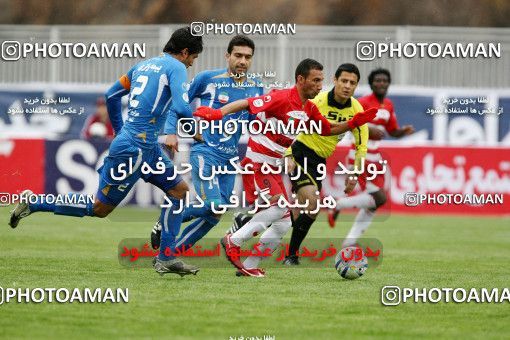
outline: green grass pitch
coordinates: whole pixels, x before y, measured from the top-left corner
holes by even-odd
[[[510,331],[510,303],[494,304],[458,303],[408,303],[394,307],[383,306],[380,301],[380,290],[385,284],[405,287],[487,287],[510,288],[510,220],[506,218],[487,218],[395,215],[372,225],[366,236],[378,238],[384,246],[384,263],[356,281],[343,280],[331,266],[326,268],[273,268],[268,270],[266,278],[238,278],[226,260],[224,268],[203,268],[198,275],[181,278],[175,275],[158,276],[151,268],[125,268],[117,261],[117,244],[124,238],[147,237],[158,211],[120,208],[126,222],[113,222],[107,219],[84,218],[80,219],[37,213],[23,220],[15,231],[7,225],[9,208],[2,207],[0,216],[3,226],[0,230],[0,287],[129,288],[129,302],[118,304],[11,303],[0,305],[0,338],[121,338],[222,339],[273,336],[277,339],[330,339],[367,337],[398,338],[507,338]],[[341,223],[334,229],[328,228],[323,215],[312,229],[310,237],[331,238],[344,237],[352,223]],[[207,236],[220,237],[230,224],[230,214]],[[142,215],[153,217],[143,222],[130,222]]]

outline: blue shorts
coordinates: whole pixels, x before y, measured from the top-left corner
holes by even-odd
[[[171,161],[162,150],[158,144],[154,144],[154,147],[149,149],[143,149],[139,147],[129,138],[120,134],[112,141],[109,151],[109,155],[105,158],[104,163],[97,171],[100,175],[98,191],[96,197],[103,203],[110,205],[117,206],[126,196],[132,188],[138,179],[142,178],[146,182],[150,183],[156,186],[166,193],[182,181],[182,177],[178,175],[173,179],[168,180],[167,177],[173,177],[175,174],[175,169]],[[147,165],[154,170],[143,174],[142,169],[148,170]],[[123,171],[129,172],[130,162],[132,165],[132,173],[124,173]],[[119,177],[126,177],[122,179]]]
[[[214,202],[216,204],[225,204],[229,202],[235,184],[236,174],[220,174],[209,180],[204,180],[200,178],[200,171],[202,171],[205,176],[210,176],[212,173],[212,166],[221,166],[223,167],[227,165],[229,170],[233,170],[235,169],[229,162],[201,152],[196,152],[192,150],[190,154],[190,163],[192,166],[192,180],[196,193],[206,204],[206,206]]]

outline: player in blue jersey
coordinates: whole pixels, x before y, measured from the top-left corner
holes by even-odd
[[[220,174],[209,180],[200,179],[200,170],[205,176],[210,176],[213,167],[228,166],[230,170],[234,170],[229,160],[238,156],[238,145],[242,130],[239,128],[235,134],[224,135],[210,129],[202,133],[203,142],[196,142],[191,146],[190,159],[192,167],[192,179],[196,192],[205,203],[202,208],[187,207],[183,213],[183,221],[195,220],[186,227],[176,241],[176,246],[190,247],[207,234],[218,223],[221,216],[212,212],[212,206],[224,203],[228,203],[234,187],[236,175],[230,174]],[[189,91],[190,101],[198,106],[207,106],[217,109],[228,103],[241,99],[262,95],[263,87],[259,79],[247,77],[255,48],[254,42],[246,36],[235,36],[229,43],[226,55],[228,67],[221,69],[204,71],[198,74],[191,82]],[[157,249],[160,243],[161,227],[161,220],[156,223],[151,234],[151,243],[154,249]],[[223,118],[223,124],[229,120],[248,120],[252,118],[246,111],[241,111]],[[177,116],[174,113],[174,120],[169,120],[165,132],[171,134],[176,134]]]
[[[157,141],[162,126],[166,121],[169,109],[182,116],[192,118],[192,113],[189,103],[187,90],[187,68],[191,66],[203,49],[202,38],[191,35],[189,28],[182,28],[175,31],[166,45],[161,56],[142,61],[134,66],[111,87],[106,94],[106,99],[109,116],[116,134],[103,165],[98,171],[100,175],[99,185],[95,202],[87,204],[50,204],[39,199],[35,204],[21,201],[11,213],[10,224],[12,228],[16,227],[21,219],[35,212],[42,211],[56,214],[81,217],[86,216],[106,217],[125,197],[139,178],[156,186],[165,192],[167,199],[172,202],[172,206],[162,208],[160,219],[163,226],[160,249],[175,249],[175,239],[180,229],[182,214],[173,212],[179,207],[188,190],[188,186],[180,176],[175,176],[175,170],[171,161],[162,151]],[[154,266],[158,273],[194,274],[199,270],[197,267],[185,264],[169,252],[161,251]],[[121,98],[129,93],[128,117],[124,123],[121,119]],[[174,135],[166,135],[164,144],[170,148],[176,148],[177,141]],[[142,171],[146,165],[159,170],[154,172]],[[21,195],[27,196],[33,193],[26,189]],[[164,172],[158,171],[164,168]]]

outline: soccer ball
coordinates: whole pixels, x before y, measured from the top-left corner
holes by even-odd
[[[346,279],[353,280],[363,276],[365,272],[368,267],[368,262],[366,257],[361,247],[350,246],[340,250],[335,259],[335,267],[340,276]]]

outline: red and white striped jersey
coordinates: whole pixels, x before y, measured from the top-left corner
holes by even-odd
[[[263,128],[267,124],[277,125],[276,121],[281,120],[285,125],[290,123],[296,126],[303,120],[308,127],[310,121],[321,122],[321,135],[329,135],[331,130],[330,124],[326,118],[321,114],[315,104],[308,100],[303,106],[296,87],[289,89],[275,90],[266,95],[257,97],[249,98],[249,107],[248,111],[253,114],[257,114],[256,119],[260,121]],[[248,142],[246,157],[257,163],[265,163],[275,166],[279,165],[279,161],[297,136],[293,134],[273,133],[271,132],[264,134],[251,135]]]

